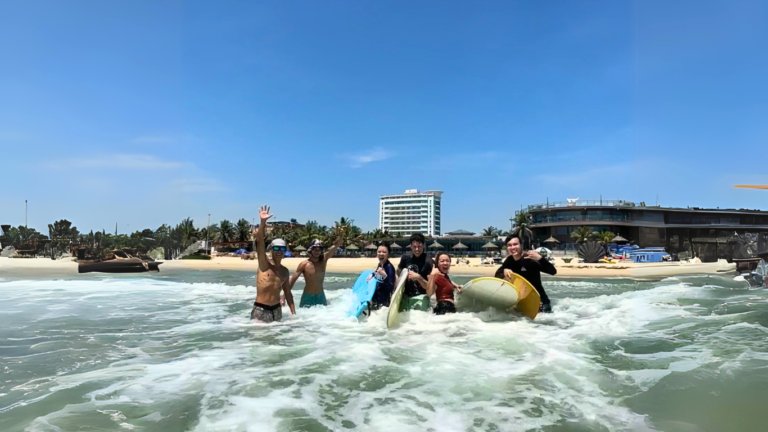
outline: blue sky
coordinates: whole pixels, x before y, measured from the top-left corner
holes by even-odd
[[[565,198],[634,200],[663,205],[768,209],[766,191],[732,189],[736,183],[768,184],[768,4],[759,1],[451,2],[447,1],[207,2],[4,1],[0,5],[0,165],[5,182],[0,190],[0,223],[24,224],[24,199],[30,200],[29,225],[43,231],[54,219],[67,218],[82,230],[132,231],[193,217],[198,223],[255,216],[259,204],[270,203],[278,219],[316,219],[328,225],[341,216],[352,217],[364,229],[376,228],[379,196],[411,188],[443,190],[443,230],[508,227],[511,212],[522,205]]]

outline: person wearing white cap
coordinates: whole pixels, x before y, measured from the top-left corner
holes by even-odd
[[[290,290],[303,273],[305,281],[305,286],[300,303],[300,307],[304,308],[321,305],[327,305],[327,301],[324,293],[323,284],[325,276],[327,262],[335,253],[338,247],[342,245],[343,239],[340,235],[331,247],[323,254],[323,242],[318,239],[313,240],[308,249],[308,259],[300,263],[291,278],[289,284]]]
[[[270,243],[271,260],[267,258],[264,240],[267,220],[272,217],[267,206],[262,206],[259,213],[260,223],[256,234],[258,265],[256,286],[257,293],[250,319],[268,323],[282,320],[282,311],[280,299],[280,290],[284,291],[286,300],[290,308],[291,314],[295,314],[295,307],[289,284],[289,271],[281,262],[287,250],[287,243],[281,239],[275,239]]]

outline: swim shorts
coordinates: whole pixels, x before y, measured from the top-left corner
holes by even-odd
[[[440,301],[433,310],[434,314],[439,315],[443,315],[447,313],[456,313],[456,308],[454,303],[445,301]]]
[[[429,311],[430,307],[430,297],[423,295],[419,295],[411,297],[403,296],[400,305],[400,311],[418,310],[425,311]]]
[[[266,323],[277,322],[281,321],[282,317],[282,309],[280,303],[270,306],[255,302],[251,314],[251,320],[255,320]]]
[[[320,305],[327,306],[327,301],[324,292],[321,292],[317,294],[311,294],[304,292],[301,297],[300,306],[302,308],[308,308],[314,306],[318,306]]]

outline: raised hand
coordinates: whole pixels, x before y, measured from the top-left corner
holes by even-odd
[[[334,243],[334,247],[335,245],[337,249],[338,248],[342,246],[344,240],[342,236],[338,236]]]
[[[534,260],[535,261],[539,261],[542,257],[538,252],[534,251],[529,251],[525,253],[524,252],[524,257],[526,257]]]
[[[263,224],[264,223],[270,218],[273,216],[270,212],[270,207],[266,205],[263,205],[260,209],[259,214],[260,220]]]

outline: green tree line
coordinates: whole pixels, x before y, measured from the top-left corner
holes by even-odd
[[[146,229],[128,234],[113,234],[102,231],[82,233],[68,220],[63,219],[48,225],[48,236],[33,229],[21,226],[8,229],[0,238],[3,247],[13,246],[18,250],[35,250],[38,255],[53,248],[64,252],[71,246],[87,246],[94,256],[100,256],[114,249],[135,249],[143,253],[159,247],[163,248],[166,259],[173,259],[194,242],[202,240],[209,240],[215,242],[251,241],[254,228],[247,219],[241,219],[236,222],[225,220],[209,226],[196,227],[192,218],[186,218],[175,225],[164,224],[154,230]],[[343,247],[354,245],[361,248],[368,244],[380,241],[397,241],[404,247],[407,243],[407,238],[393,236],[386,230],[377,229],[365,232],[355,224],[354,220],[346,217],[342,217],[331,226],[322,225],[313,219],[301,225],[295,219],[290,222],[272,225],[267,236],[268,242],[275,238],[282,238],[293,248],[300,246],[307,247],[314,239],[318,239],[330,246],[340,235],[343,239]],[[485,231],[500,235],[501,231],[494,227],[488,227]]]

